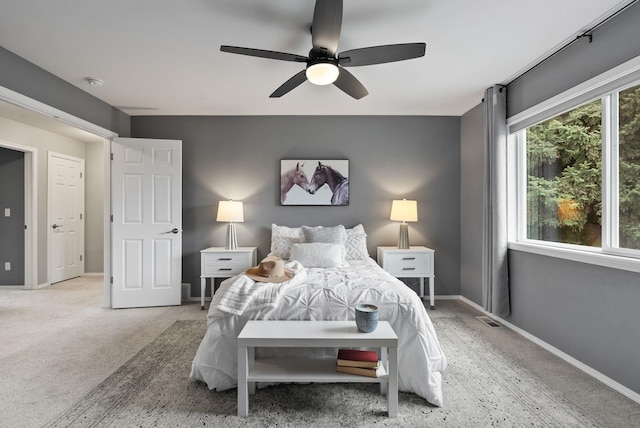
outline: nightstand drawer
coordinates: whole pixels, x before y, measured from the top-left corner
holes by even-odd
[[[229,251],[227,252],[213,252],[203,253],[203,262],[207,265],[226,266],[241,265],[250,267],[252,263],[252,252],[237,252]]]
[[[227,274],[231,276],[245,271],[252,266],[252,254],[247,252],[241,253],[234,253],[229,252],[225,253],[208,253],[203,255],[203,263],[202,270],[204,275],[215,275],[217,276]]]
[[[203,274],[207,276],[212,276],[221,277],[224,275],[232,276],[241,273],[245,272],[251,266],[237,265],[218,265],[212,264],[210,265],[205,265]]]
[[[394,252],[385,255],[384,262],[384,269],[394,275],[402,276],[402,274],[425,275],[431,274],[432,258],[432,254],[427,253],[409,252],[404,253],[400,252]]]

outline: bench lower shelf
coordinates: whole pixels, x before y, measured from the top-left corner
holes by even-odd
[[[256,359],[250,368],[247,378],[247,382],[297,382],[304,383],[308,382],[325,383],[373,383],[388,382],[388,376],[383,368],[382,375],[376,378],[352,374],[336,372],[336,360],[333,358],[303,358],[283,357],[281,358],[270,358]]]

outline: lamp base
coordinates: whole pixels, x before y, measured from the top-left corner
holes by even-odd
[[[225,248],[228,250],[238,250],[237,239],[235,224],[233,223],[229,223],[227,229],[226,244]]]
[[[401,225],[400,223],[399,233],[398,248],[401,249],[408,249],[410,248],[409,241],[408,228],[408,224],[404,223],[402,223]]]

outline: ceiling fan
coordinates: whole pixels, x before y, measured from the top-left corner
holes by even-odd
[[[345,51],[338,54],[337,50],[341,29],[343,10],[343,0],[316,0],[311,30],[312,38],[312,47],[307,58],[300,55],[273,51],[224,45],[220,46],[221,51],[231,53],[285,61],[306,63],[306,69],[297,73],[273,92],[269,97],[274,98],[281,97],[307,80],[318,85],[327,85],[332,83],[347,94],[356,99],[360,99],[368,94],[367,89],[344,67],[350,67],[371,65],[405,60],[424,56],[426,47],[425,43],[412,43],[376,46]]]

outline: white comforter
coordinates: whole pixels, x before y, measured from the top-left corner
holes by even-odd
[[[286,266],[296,274],[290,281],[281,284],[265,283],[255,283],[244,274],[225,280],[214,295],[208,314],[208,328],[192,363],[191,378],[205,382],[210,389],[223,390],[237,387],[237,354],[236,339],[246,322],[251,319],[294,320],[355,320],[354,308],[357,303],[371,303],[379,307],[379,320],[388,320],[399,338],[398,361],[400,390],[415,393],[434,405],[442,406],[441,374],[446,368],[446,359],[438,342],[435,330],[422,302],[415,292],[380,268],[373,259],[349,261],[349,268],[304,268],[297,262],[289,262]],[[256,355],[301,355],[325,357],[335,357],[337,350],[313,348],[304,349],[267,348],[256,350]]]

